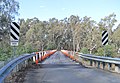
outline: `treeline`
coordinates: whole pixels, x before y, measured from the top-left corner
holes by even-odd
[[[52,18],[48,20],[50,21],[40,21],[37,17],[33,17],[35,18],[24,20],[26,19],[19,19],[20,31],[20,38],[19,45],[17,48],[16,55],[19,55],[25,53],[29,53],[35,51],[41,50],[45,50],[58,49],[56,50],[64,49],[76,51],[79,51],[83,53],[90,53],[103,56],[104,55],[104,51],[101,40],[102,31],[105,30],[107,30],[109,35],[109,45],[105,46],[106,50],[106,56],[110,56],[115,57],[120,55],[116,53],[120,47],[120,24],[118,25],[114,31],[112,31],[112,28],[115,27],[115,23],[117,22],[116,17],[117,16],[113,13],[103,18],[98,22],[97,22],[89,17],[85,16],[86,17],[81,17],[73,15],[72,14],[69,18],[65,18],[61,20],[56,19],[58,18]],[[14,19],[16,14],[17,15],[18,14],[19,4],[17,1],[13,0],[1,0],[0,11],[0,60],[5,60],[13,55],[13,51],[11,46],[10,45],[10,34],[9,36],[10,30],[10,24]]]
[[[86,17],[81,18],[78,16],[71,15],[69,18],[65,18],[61,20],[54,18],[49,19],[49,21],[41,21],[37,18],[36,17],[32,19],[26,19],[28,20],[20,19],[19,21],[21,28],[20,44],[21,46],[30,50],[44,50],[59,49],[57,50],[64,49],[76,51],[81,51],[84,53],[90,53],[90,52],[97,55],[104,55],[104,52],[101,40],[102,36],[101,37],[102,33],[103,30],[107,30],[109,34],[109,44],[110,45],[106,46],[106,55],[109,56],[115,56],[120,46],[120,25],[118,25],[116,29],[113,32],[112,29],[117,21],[116,19],[116,15],[114,13],[101,19],[98,23],[90,18],[91,17],[84,16]]]
[[[91,19],[91,18],[86,16],[82,18],[81,18],[78,16],[71,15],[69,18],[65,18],[61,20],[54,18],[49,19],[49,21],[41,21],[37,18],[35,17],[31,19],[23,20],[25,19],[19,19],[20,29],[20,38],[19,45],[17,49],[17,53],[18,55],[22,53],[27,53],[40,50],[47,50],[58,49],[56,50],[64,49],[76,51],[79,51],[83,53],[90,53],[98,55],[104,55],[104,48],[103,48],[101,40],[102,36],[101,37],[102,33],[103,30],[107,30],[109,35],[109,45],[105,46],[106,50],[106,56],[112,56],[114,57],[118,55],[117,52],[120,47],[120,25],[118,25],[116,29],[113,32],[112,29],[117,21],[116,19],[116,15],[114,13],[107,16],[105,18],[101,19],[101,21],[97,23],[96,21],[92,20]],[[0,47],[2,56],[3,56],[4,53],[6,56],[7,57],[11,55],[12,53],[12,47],[10,47],[9,36],[10,35],[5,35],[5,39],[1,39],[1,40],[0,44],[2,48],[1,49]]]

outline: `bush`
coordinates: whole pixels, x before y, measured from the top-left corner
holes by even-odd
[[[115,50],[115,46],[113,45],[106,45],[105,48],[106,56],[115,57],[116,55]]]
[[[11,57],[12,51],[11,53],[11,48],[9,46],[3,49],[1,47],[0,52],[0,61],[2,61],[6,60]]]
[[[55,45],[53,43],[49,43],[46,48],[46,50],[51,50],[55,49]]]
[[[104,56],[104,52],[105,52],[105,56],[114,57],[115,57],[116,53],[115,52],[115,46],[113,45],[107,45],[104,47],[105,46],[98,48],[97,53],[94,54],[101,56]]]
[[[88,54],[89,53],[88,48],[84,47],[83,47],[80,52],[84,54]]]
[[[104,48],[100,47],[102,48],[98,48],[97,53],[95,53],[95,55],[102,56],[104,56]]]

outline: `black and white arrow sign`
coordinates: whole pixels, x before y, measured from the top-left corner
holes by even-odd
[[[19,37],[20,29],[19,25],[15,22],[12,22],[10,26],[10,34],[11,46],[18,46]]]
[[[102,45],[107,45],[108,43],[108,32],[107,31],[103,31],[102,34]]]

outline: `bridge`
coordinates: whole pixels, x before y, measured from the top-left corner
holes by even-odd
[[[55,50],[50,50],[52,51],[44,51],[36,52],[29,54],[25,54],[18,57],[12,60],[1,68],[0,71],[0,83],[120,83],[120,71],[119,69],[120,59],[116,58],[104,57],[87,54],[82,54],[82,53],[64,50],[59,51]]]

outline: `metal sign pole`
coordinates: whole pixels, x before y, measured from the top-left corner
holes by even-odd
[[[13,46],[13,57],[17,56],[16,55],[16,48],[17,47]]]
[[[104,45],[104,56],[106,56],[106,49]]]
[[[11,47],[13,48],[13,51],[11,59],[13,59],[15,57],[16,53],[16,47],[15,46]]]
[[[16,46],[18,46],[19,39],[20,27],[16,22],[11,22],[10,29],[10,36],[11,46],[14,46],[12,47],[13,49],[13,53],[12,57],[13,59],[15,55],[16,57]]]

